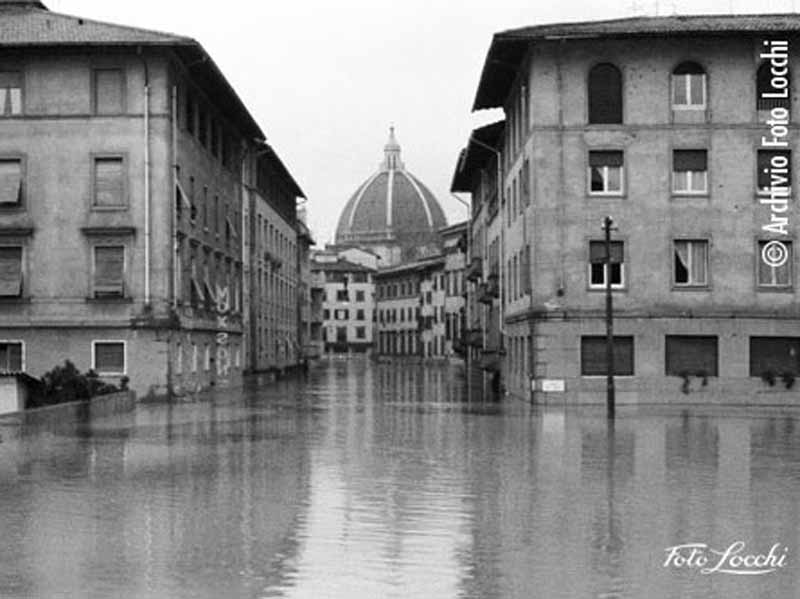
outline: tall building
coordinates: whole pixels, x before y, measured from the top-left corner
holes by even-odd
[[[438,253],[441,247],[438,230],[447,224],[444,214],[437,200],[424,184],[407,170],[401,158],[401,147],[396,141],[393,127],[384,150],[384,159],[377,171],[359,186],[342,211],[336,231],[335,244],[337,248],[355,247],[371,250],[381,258],[380,267],[387,267]]]
[[[131,387],[142,395],[236,384],[247,364],[250,219],[254,217],[254,194],[270,200],[270,193],[258,179],[263,132],[204,48],[191,38],[99,22],[51,12],[38,0],[0,0],[0,303],[0,361],[0,369],[24,370],[37,377],[69,358],[82,370],[93,369],[112,383],[128,376]],[[293,198],[277,218],[286,255],[295,241]]]
[[[791,200],[798,134],[791,124],[799,115],[792,100],[791,65],[800,58],[800,16],[794,15],[650,17],[529,27],[496,34],[488,51],[473,109],[500,108],[505,112],[504,134],[501,139],[499,201],[493,209],[494,193],[478,184],[492,178],[492,143],[483,158],[459,162],[458,178],[474,191],[473,255],[489,262],[479,279],[491,289],[491,270],[498,270],[498,355],[507,386],[526,395],[531,381],[543,401],[595,401],[605,388],[605,287],[610,281],[614,302],[615,366],[619,401],[687,401],[681,390],[701,400],[723,401],[764,392],[792,386],[800,358],[797,262],[793,244],[800,216]],[[608,215],[614,220],[610,255],[606,255],[601,224]],[[491,334],[484,315],[482,330]]]

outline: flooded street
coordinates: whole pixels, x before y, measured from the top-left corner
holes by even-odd
[[[620,407],[617,425],[610,434],[603,409],[532,408],[511,397],[499,402],[466,399],[458,367],[377,365],[366,362],[335,361],[313,367],[306,381],[288,381],[248,391],[205,396],[193,403],[141,406],[132,414],[2,441],[0,453],[0,597],[230,598],[526,598],[531,597],[782,598],[800,597],[800,410]],[[720,550],[744,541],[747,553],[766,553],[776,544],[788,549],[785,567],[763,575],[701,573],[700,568],[664,564],[669,546],[699,542]]]

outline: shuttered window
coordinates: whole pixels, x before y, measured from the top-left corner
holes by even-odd
[[[94,246],[94,271],[93,275],[94,287],[94,298],[124,297],[124,273],[125,251],[124,246]]]
[[[104,157],[95,159],[95,198],[94,205],[101,207],[120,207],[126,204],[125,194],[124,173],[124,160],[120,157]]]
[[[589,264],[590,288],[606,288],[606,283],[607,266],[605,263],[605,242],[601,241],[591,241],[589,250]],[[624,286],[624,242],[616,241],[610,243],[610,259],[611,285],[615,288],[620,288]]]
[[[18,297],[22,296],[23,280],[22,256],[23,257],[22,247],[18,246],[5,246],[0,248],[0,297]]]
[[[704,109],[706,105],[706,77],[705,72],[699,64],[691,62],[685,62],[680,65],[674,70],[672,75],[673,99],[673,109]]]
[[[23,371],[23,346],[22,342],[5,342],[0,342],[0,372],[19,372]]]
[[[0,71],[0,117],[18,115],[22,113],[22,73],[15,71]]]
[[[20,205],[22,200],[22,161],[19,159],[0,159],[0,207],[15,207]]]
[[[681,193],[703,193],[707,191],[707,154],[706,150],[675,150],[673,153],[673,191]]]
[[[716,336],[666,336],[666,376],[698,375],[702,373],[708,376],[718,376],[718,340]]]
[[[99,115],[106,115],[119,114],[123,112],[123,73],[121,69],[96,69],[94,72],[94,97],[95,113]]]
[[[750,337],[750,377],[760,377],[770,371],[777,376],[787,372],[796,376],[800,373],[800,337]]]
[[[605,195],[619,195],[623,189],[623,177],[624,155],[622,151],[590,151],[588,159],[589,169],[589,190],[591,194]]]
[[[618,124],[623,122],[622,77],[620,71],[613,65],[605,63],[597,65],[590,71],[588,84],[589,124]]]
[[[757,156],[757,179],[758,191],[764,193],[769,193],[772,186],[776,195],[783,197],[791,190],[791,152],[787,150],[759,150]],[[786,193],[781,189],[786,188]]]
[[[586,376],[603,376],[607,375],[606,346],[606,336],[582,336],[581,341],[581,375]],[[632,336],[614,336],[614,374],[618,376],[632,376],[634,372],[634,341]]]
[[[93,369],[97,374],[104,375],[122,375],[126,374],[125,343],[120,341],[107,342],[95,341],[93,344]]]

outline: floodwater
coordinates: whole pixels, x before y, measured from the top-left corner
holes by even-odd
[[[139,406],[133,414],[14,437],[0,427],[0,598],[791,598],[800,596],[800,409],[618,408],[619,419],[610,431],[602,410],[530,407],[519,400],[466,399],[459,368],[338,361],[313,367],[306,380],[209,395],[185,404]],[[717,571],[704,573],[698,563],[676,560],[666,566],[667,547],[703,542],[707,571],[723,558],[715,553],[742,541]],[[758,562],[741,558],[745,554],[768,554]],[[773,570],[762,574],[743,574],[743,570]]]

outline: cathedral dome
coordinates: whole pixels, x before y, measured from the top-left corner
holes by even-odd
[[[381,249],[394,248],[399,251],[399,256],[388,258],[383,266],[402,260],[413,259],[436,250],[438,243],[438,230],[447,225],[445,216],[439,204],[429,189],[406,169],[400,158],[400,147],[391,128],[389,140],[384,149],[385,157],[378,171],[365,181],[350,198],[340,216],[336,232],[336,245],[372,248],[382,255]]]

